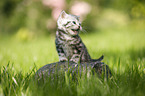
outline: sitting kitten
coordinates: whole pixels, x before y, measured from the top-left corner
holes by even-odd
[[[85,62],[90,61],[92,60],[88,52],[86,47],[82,41],[78,34],[80,33],[78,32],[82,29],[81,24],[80,20],[79,22],[79,17],[77,16],[65,13],[65,11],[62,11],[57,21],[58,28],[56,33],[56,37],[55,44],[56,42],[56,47],[59,57],[59,61],[72,61],[76,63],[81,62]],[[103,59],[103,58],[102,56],[99,60]]]

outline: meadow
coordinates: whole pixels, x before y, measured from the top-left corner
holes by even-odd
[[[38,69],[43,66],[50,63],[57,62],[58,60],[58,56],[55,47],[55,35],[45,36],[41,36],[36,38],[30,39],[17,38],[16,35],[10,36],[0,36],[0,92],[0,96],[59,96],[116,96],[145,96],[145,34],[144,25],[137,23],[134,24],[129,24],[125,26],[116,27],[108,28],[101,29],[91,33],[87,32],[81,34],[81,37],[87,48],[92,58],[97,58],[104,54],[104,58],[103,62],[105,62],[110,68],[112,72],[112,77],[107,80],[99,78],[93,75],[87,78],[83,77],[80,78],[76,81],[71,79],[68,75],[61,76],[66,79],[57,79],[52,81],[48,81],[47,83],[39,85],[34,80],[33,76]]]

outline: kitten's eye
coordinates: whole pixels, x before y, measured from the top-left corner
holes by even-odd
[[[81,26],[81,23],[78,24]]]
[[[72,22],[70,21],[66,22],[68,23]]]
[[[74,22],[73,20],[73,24],[76,24],[75,20]]]

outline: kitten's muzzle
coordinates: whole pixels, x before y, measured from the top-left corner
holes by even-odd
[[[70,29],[73,31],[79,31],[81,29]]]
[[[80,30],[80,26],[78,26],[78,29],[70,29],[75,32]]]

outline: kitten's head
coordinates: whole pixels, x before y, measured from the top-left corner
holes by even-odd
[[[68,14],[64,11],[63,10],[60,14],[60,15],[57,21],[58,29],[60,29],[64,31],[68,34],[73,36],[78,35],[80,30],[82,29],[81,26],[81,22],[79,21],[79,17],[75,15]]]

